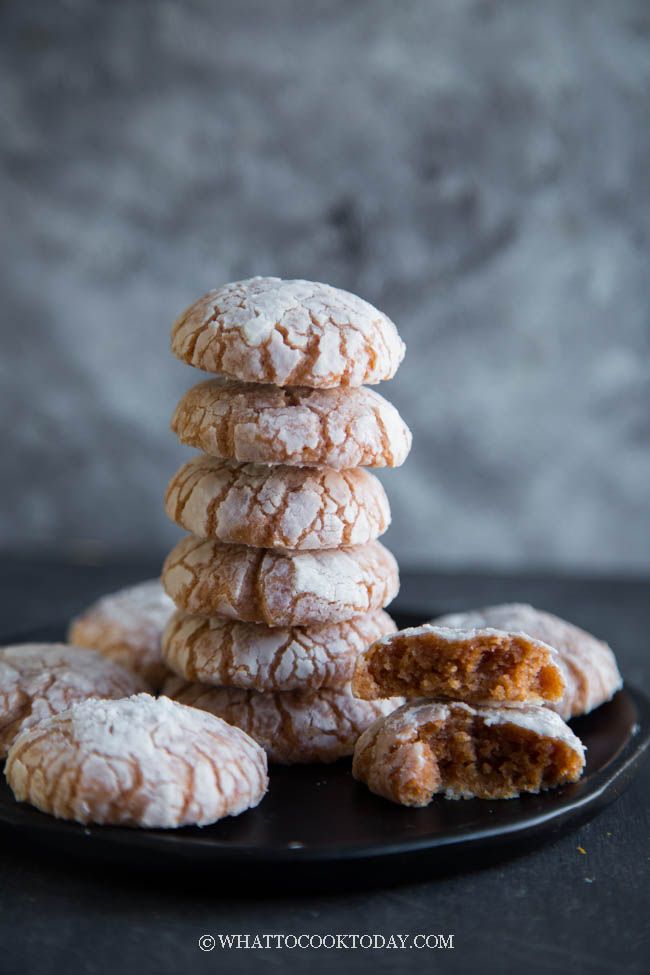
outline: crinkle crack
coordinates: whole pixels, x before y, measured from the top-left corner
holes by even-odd
[[[392,321],[384,314],[356,295],[318,282],[259,277],[228,284],[209,292],[191,305],[174,324],[172,332],[172,350],[178,358],[202,370],[249,382],[289,386],[301,385],[316,388],[357,387],[366,384],[372,385],[393,376],[404,356],[404,346]]]
[[[349,548],[310,552],[283,553],[237,545],[229,545],[188,535],[170,552],[163,566],[162,580],[166,590],[179,608],[203,616],[220,616],[247,622],[264,623],[272,627],[341,622],[387,606],[397,593],[399,585],[397,564],[389,551],[377,541]]]
[[[51,717],[15,740],[6,765],[6,777],[17,798],[56,816],[77,821],[165,828],[191,824],[205,825],[226,816],[237,814],[261,801],[267,787],[266,754],[249,736],[211,715],[185,707],[166,698],[155,699],[143,694],[119,701],[87,701],[62,714]]]
[[[167,670],[162,662],[160,646],[162,633],[174,609],[174,604],[164,591],[158,578],[103,596],[70,622],[67,637],[71,644],[98,650],[106,657],[134,671],[155,689],[159,688],[167,675]]]
[[[377,393],[367,388],[318,390],[301,387],[282,389],[276,387],[208,380],[189,389],[178,404],[172,420],[172,428],[182,442],[213,456],[245,463],[277,464],[312,467],[329,467],[340,470],[362,467],[398,467],[406,460],[411,444],[411,433],[394,406]]]
[[[384,532],[390,523],[390,510],[384,490],[377,478],[361,469],[339,471],[328,469],[241,464],[201,455],[185,463],[168,484],[165,501],[167,514],[176,523],[199,537],[216,539],[224,542],[284,550],[315,550],[362,544],[376,538]]]
[[[348,687],[321,689],[317,691],[295,691],[264,693],[236,688],[212,688],[199,683],[186,683],[179,678],[171,678],[165,686],[165,693],[183,703],[215,714],[249,734],[266,750],[270,763],[289,764],[317,762],[328,763],[351,754],[358,736],[379,717],[388,714],[401,703],[401,698],[370,702],[354,699]]]
[[[17,734],[33,726],[46,717],[64,711],[73,704],[91,697],[104,698],[122,698],[149,688],[143,680],[125,668],[105,658],[97,652],[59,644],[24,644],[0,648],[0,757],[4,757]]]
[[[214,685],[234,686],[261,691],[277,691],[339,687],[348,683],[353,673],[357,656],[378,637],[395,631],[395,624],[385,612],[378,610],[343,623],[272,629],[264,625],[189,615],[181,611],[176,613],[168,626],[163,639],[163,655],[170,669],[188,680]]]

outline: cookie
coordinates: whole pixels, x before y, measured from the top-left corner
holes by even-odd
[[[202,370],[249,382],[286,386],[299,385],[317,388],[370,385],[392,377],[403,359],[405,348],[392,321],[366,301],[355,295],[323,283],[267,277],[256,278],[230,283],[209,292],[191,305],[174,324],[172,332],[172,351],[181,360]]]
[[[474,704],[524,702],[537,704],[561,699],[565,686],[557,652],[542,641],[535,640],[525,634],[488,628],[474,629],[456,629],[427,624],[384,636],[368,648],[358,659],[352,687],[355,694],[365,700],[396,695],[458,700]]]
[[[166,591],[180,609],[203,616],[218,616],[249,622],[265,623],[273,627],[342,622],[386,606],[397,594],[399,583],[397,563],[389,551],[378,541],[355,547],[314,552],[282,553],[185,536],[168,555],[163,567],[162,580]]]
[[[406,459],[411,445],[411,434],[395,407],[377,393],[367,388],[318,390],[299,387],[285,389],[269,386],[208,380],[189,389],[178,404],[172,420],[172,429],[183,443],[217,457],[246,463],[281,464],[296,466],[325,466],[339,470],[360,467],[398,467]]]
[[[160,582],[157,578],[118,591],[103,597],[94,603],[70,623],[67,638],[71,644],[98,650],[107,657],[129,668],[144,678],[154,690],[160,687],[168,672],[161,659],[160,645],[162,633],[174,609],[174,604],[164,591]]]
[[[179,678],[169,678],[162,692],[184,704],[207,711],[240,728],[257,741],[266,750],[270,763],[285,764],[330,763],[352,754],[357,737],[379,717],[385,715],[402,703],[401,699],[368,702],[355,699],[351,694],[349,687],[322,689],[315,691],[292,691],[265,693],[230,687],[215,688],[198,683],[187,683]]]
[[[375,539],[385,531],[390,523],[390,509],[383,487],[377,478],[363,469],[337,471],[330,468],[309,468],[282,466],[243,465],[200,454],[181,467],[168,486],[165,501],[167,515],[180,526],[202,538],[214,538],[220,541],[281,550],[315,550],[362,544]]]
[[[523,632],[533,639],[544,641],[558,652],[565,688],[562,698],[550,706],[566,719],[588,713],[612,698],[623,684],[613,652],[607,644],[574,625],[556,616],[524,604],[501,604],[469,612],[446,615],[433,621],[437,625],[457,628],[492,627],[505,631]]]
[[[61,644],[20,644],[0,648],[0,757],[4,757],[15,737],[23,730],[29,729],[45,718],[65,710],[75,703],[92,697],[109,698],[122,698],[147,689],[146,684],[135,674],[97,652]]]
[[[173,616],[164,635],[162,649],[165,662],[172,671],[188,680],[213,685],[235,686],[260,691],[282,691],[340,686],[350,682],[357,656],[375,639],[396,629],[393,620],[384,611],[376,610],[363,616],[341,623],[272,629],[264,625],[188,615],[179,611]]]
[[[353,775],[373,792],[395,802],[410,806],[427,806],[435,794],[441,793],[452,799],[477,797],[487,799],[514,798],[524,791],[533,793],[578,780],[584,767],[584,749],[581,742],[559,716],[547,708],[533,705],[494,708],[484,707],[475,708],[460,702],[443,703],[421,699],[405,705],[386,717],[378,720],[359,738],[354,751]]]
[[[4,774],[18,801],[25,801],[59,818],[80,822],[154,828],[172,828],[187,825],[206,825],[259,804],[268,786],[266,754],[248,735],[211,715],[162,698],[141,694],[119,701],[88,700],[18,736],[10,751]]]

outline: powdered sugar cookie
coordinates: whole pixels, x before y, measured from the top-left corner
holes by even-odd
[[[395,623],[384,611],[377,610],[347,622],[287,628],[270,628],[262,624],[244,623],[215,617],[211,618],[188,615],[179,610],[172,618],[163,637],[163,657],[171,670],[190,681],[199,681],[207,684],[233,686],[263,691],[280,691],[340,686],[350,682],[358,654],[380,636],[395,631]]]
[[[259,803],[267,788],[266,755],[248,735],[209,714],[186,707],[167,699],[142,694],[119,701],[88,700],[20,735],[11,747],[5,770],[7,780],[18,801],[25,801],[56,817],[86,823],[165,828],[208,824],[230,815],[236,815]]]
[[[230,283],[209,292],[190,306],[174,324],[172,332],[172,352],[180,359],[205,371],[223,374],[239,380],[283,386],[300,385],[319,388],[373,384],[393,377],[404,355],[404,346],[392,321],[366,301],[353,294],[322,283],[269,277],[256,278]]]
[[[459,700],[474,704],[514,702],[541,703],[560,700],[566,688],[557,652],[545,643],[520,632],[506,632],[490,628],[461,629],[426,624],[381,637],[358,658],[353,683],[353,692],[364,700],[395,695]]]
[[[557,650],[566,689],[560,700],[550,705],[564,718],[585,714],[609,700],[622,687],[622,681],[613,652],[607,644],[574,625],[556,616],[524,604],[501,604],[469,612],[446,615],[433,621],[437,625],[459,628],[478,627],[492,627],[506,631],[522,631],[531,638],[543,641]]]
[[[301,387],[287,388],[210,380],[189,389],[179,402],[172,420],[172,428],[182,442],[211,455],[244,463],[283,464],[294,466],[325,466],[341,470],[359,467],[396,467],[403,463],[411,447],[411,433],[395,408],[375,391],[366,388],[318,390]]]
[[[441,703],[421,699],[405,705],[384,718],[378,720],[359,738],[354,751],[353,775],[376,793],[395,802],[411,806],[426,806],[436,793],[444,793],[447,798],[513,798],[523,792],[537,792],[579,779],[584,766],[584,749],[581,742],[558,715],[544,707],[531,705],[518,707],[476,708],[457,702]]]
[[[162,633],[174,609],[174,604],[164,591],[159,580],[154,579],[126,588],[102,597],[71,622],[67,636],[71,644],[98,650],[107,657],[140,674],[154,690],[160,687],[167,673],[161,657],[160,646]]]
[[[59,644],[20,644],[0,648],[0,757],[4,757],[17,734],[32,727],[49,716],[65,710],[74,703],[91,697],[110,698],[122,698],[146,689],[146,684],[135,674],[97,652]]]
[[[167,515],[180,526],[200,537],[217,539],[224,542],[284,550],[311,550],[363,544],[380,536],[390,524],[390,510],[383,487],[376,477],[362,469],[339,471],[328,468],[311,468],[241,464],[201,455],[187,462],[172,479],[167,490],[165,502]]]
[[[387,714],[401,703],[401,699],[369,702],[357,700],[351,695],[349,687],[322,689],[315,691],[293,691],[265,693],[230,687],[215,688],[195,683],[188,684],[179,678],[169,678],[162,691],[183,704],[208,711],[244,730],[266,750],[270,763],[286,764],[329,763],[352,753],[358,736],[379,717]]]
[[[162,573],[163,586],[179,608],[203,616],[218,616],[277,627],[340,622],[386,606],[396,595],[399,585],[397,564],[390,552],[377,541],[346,549],[309,552],[282,553],[238,545],[229,545],[188,535],[178,543],[165,560]]]

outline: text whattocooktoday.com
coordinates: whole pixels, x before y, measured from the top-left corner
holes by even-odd
[[[198,941],[198,947],[205,952],[210,952],[216,949],[235,950],[285,949],[368,950],[442,949],[447,950],[455,948],[453,934],[393,934],[389,935],[375,934],[302,934],[281,933],[277,934],[203,934]]]

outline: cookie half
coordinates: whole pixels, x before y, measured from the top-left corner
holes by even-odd
[[[163,631],[175,608],[173,602],[164,591],[159,579],[155,579],[122,589],[107,595],[96,601],[70,623],[67,638],[71,644],[98,650],[106,657],[119,663],[143,677],[153,689],[158,689],[167,675],[167,670],[162,661],[160,645]]]
[[[378,479],[363,469],[337,471],[330,468],[311,468],[241,464],[200,454],[183,465],[169,483],[165,500],[167,515],[180,526],[200,537],[216,539],[223,542],[284,550],[314,550],[362,544],[380,537],[390,524],[390,509],[383,487]]]
[[[432,621],[437,625],[456,628],[491,627],[506,631],[523,632],[534,639],[543,641],[557,650],[565,684],[565,690],[560,700],[549,705],[566,719],[588,713],[612,698],[623,684],[614,654],[608,644],[563,619],[525,604],[500,604],[473,611],[447,615]]]
[[[514,798],[524,791],[533,793],[578,780],[584,767],[584,749],[581,742],[559,716],[547,708],[533,705],[517,707],[475,708],[463,703],[420,700],[405,705],[372,725],[357,741],[353,761],[353,775],[377,794],[398,803],[410,806],[426,806],[438,792],[452,799],[477,797],[487,799]]]
[[[281,388],[270,386],[208,380],[189,389],[178,403],[171,425],[181,442],[213,456],[245,463],[282,464],[293,466],[324,466],[339,470],[360,467],[397,467],[404,462],[411,446],[411,434],[395,407],[377,393],[367,388],[318,390],[303,387]]]
[[[266,754],[248,735],[213,716],[162,698],[141,694],[119,701],[87,701],[48,719],[17,738],[10,751],[4,774],[18,801],[25,801],[56,817],[79,822],[162,828],[209,824],[257,805],[264,795],[268,784]]]
[[[509,632],[488,628],[462,630],[427,624],[381,637],[358,658],[353,683],[353,692],[365,700],[395,695],[459,700],[469,703],[540,703],[560,701],[565,687],[557,652],[545,643],[520,632]]]
[[[65,710],[75,703],[90,698],[122,698],[148,689],[144,681],[131,671],[106,658],[98,652],[60,644],[19,644],[0,648],[0,758],[5,756],[12,742],[21,731],[29,729],[47,717]]]
[[[253,383],[266,383],[282,386],[300,385],[318,388],[370,385],[392,378],[403,358],[405,349],[394,324],[387,316],[358,296],[323,283],[270,277],[256,277],[251,279],[230,283],[209,292],[191,305],[174,324],[172,332],[172,351],[179,359],[202,370]]]
[[[179,678],[169,678],[162,692],[184,704],[207,711],[240,728],[257,741],[266,751],[270,762],[280,764],[330,763],[353,753],[356,740],[378,717],[386,715],[402,703],[401,699],[385,701],[360,701],[352,696],[349,687],[321,689],[317,691],[293,691],[265,693],[230,687],[215,688],[198,683],[187,683]]]
[[[391,553],[378,541],[345,549],[310,552],[281,553],[187,536],[168,554],[163,567],[162,580],[166,591],[180,609],[203,616],[217,616],[249,622],[263,623],[273,627],[342,622],[387,606],[397,593],[399,586],[398,565]]]
[[[379,636],[396,631],[396,627],[389,615],[381,610],[375,610],[363,616],[341,623],[272,629],[262,624],[244,623],[215,617],[209,618],[189,615],[179,611],[173,616],[164,635],[162,649],[165,662],[172,671],[190,681],[197,681],[212,685],[234,686],[261,691],[281,691],[341,686],[350,682],[358,655]]]

